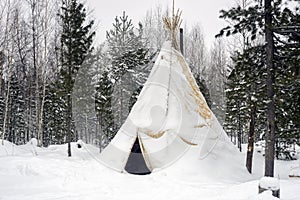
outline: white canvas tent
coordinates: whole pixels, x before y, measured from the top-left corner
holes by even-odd
[[[205,160],[210,155],[215,155],[224,150],[235,156],[237,152],[214,115],[209,108],[197,85],[195,80],[182,54],[177,49],[173,39],[165,42],[160,52],[149,76],[136,102],[132,108],[127,119],[111,142],[103,151],[100,156],[101,161],[106,165],[120,172],[126,172],[141,174],[146,174],[158,169],[164,168],[182,159],[182,156],[188,152],[192,152],[193,157],[199,160]],[[179,23],[179,17],[173,15],[173,19],[165,22],[171,31],[174,32]]]
[[[205,157],[213,148],[219,138],[226,136],[222,128],[208,106],[196,83],[190,70],[181,53],[176,50],[172,47],[171,42],[166,41],[159,54],[152,70],[142,90],[127,119],[112,141],[104,150],[101,154],[101,160],[107,165],[119,171],[124,171],[133,145],[137,139],[139,143],[143,157],[148,168],[151,171],[156,168],[162,168],[173,162],[182,155],[192,146],[197,146],[202,149],[200,157]]]

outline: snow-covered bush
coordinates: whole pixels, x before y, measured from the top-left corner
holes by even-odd
[[[279,180],[277,178],[271,177],[264,177],[260,179],[259,184],[259,193],[264,193],[266,191],[270,191],[272,196],[279,197],[280,195],[280,187]],[[264,197],[263,199],[265,199]]]
[[[38,145],[38,142],[36,138],[32,138],[29,143],[33,146],[37,147],[36,146]]]

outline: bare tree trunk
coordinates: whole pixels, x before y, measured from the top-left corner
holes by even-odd
[[[85,114],[85,133],[86,143],[89,143],[89,138],[87,132],[87,114]]]
[[[275,81],[274,77],[275,71],[273,60],[274,56],[274,46],[272,26],[272,6],[271,4],[272,0],[265,0],[265,29],[266,51],[266,56],[267,78],[266,82],[267,90],[267,118],[268,124],[266,136],[265,162],[265,176],[274,177],[274,163],[275,143],[275,113],[274,92],[274,88],[273,88]]]
[[[42,146],[43,146],[43,132],[42,128],[43,122],[43,116],[45,100],[46,86],[47,71],[46,67],[48,63],[47,52],[47,48],[48,30],[48,2],[49,4],[48,0],[46,0],[45,4],[45,8],[44,25],[43,29],[44,41],[44,53],[43,58],[44,56],[43,73],[42,77],[43,79],[43,85],[42,98],[39,115],[38,119],[39,119],[38,127],[39,145]]]
[[[256,104],[254,101],[253,107],[252,105],[250,116],[251,114],[250,123],[249,133],[248,140],[247,156],[246,161],[246,166],[249,172],[252,173],[252,167],[253,155],[254,147],[255,129],[255,124],[256,108]]]
[[[72,156],[71,151],[71,136],[72,132],[71,128],[72,116],[72,107],[71,96],[72,95],[68,94],[67,99],[68,104],[67,119],[68,132],[67,136],[68,150],[68,157],[71,157]]]
[[[11,35],[12,35],[12,41],[11,50],[9,54],[8,71],[7,80],[7,89],[6,94],[5,107],[4,116],[2,132],[2,145],[4,145],[5,134],[6,130],[6,126],[8,115],[9,104],[10,88],[10,77],[12,69],[13,56],[14,54],[15,40],[14,35],[15,37],[16,26],[18,22],[18,20],[17,18],[13,19],[15,20],[13,24],[13,31]],[[8,11],[9,13],[9,10]],[[2,77],[1,78],[2,80]]]
[[[237,134],[235,130],[234,132],[234,143],[236,146],[237,142]]]
[[[242,144],[241,146],[242,142],[242,131],[241,124],[240,111],[241,113],[240,108],[240,102],[238,99],[238,131],[237,140],[238,138],[237,142],[238,146],[240,152],[242,152]]]
[[[102,139],[104,132],[103,134],[102,123],[102,113],[100,113],[100,119],[99,120],[100,122],[97,121],[98,124],[99,122],[99,144],[100,142],[99,146],[100,154],[102,151]]]
[[[9,100],[10,86],[10,81],[9,79],[7,85],[7,89],[6,93],[7,92],[6,96],[5,105],[4,117],[3,121],[2,134],[2,145],[4,145],[4,143],[6,128],[7,117],[8,111]]]
[[[68,111],[67,115],[69,116],[67,118],[68,122],[67,120],[68,132],[67,136],[68,150],[68,157],[71,157],[72,156],[71,151],[71,135],[72,133],[71,128],[72,112],[71,97],[69,93],[67,98],[68,104]]]
[[[36,12],[37,6],[37,0],[32,0],[30,3],[31,9],[32,27],[31,26],[32,32],[32,43],[33,61],[34,72],[35,88],[35,107],[36,115],[35,119],[36,123],[36,136],[34,137],[37,137],[38,144],[39,146],[39,136],[37,132],[37,129],[39,121],[38,119],[39,115],[39,108],[38,104],[39,98],[38,79],[38,75],[37,56],[37,44],[36,40],[37,40],[36,26],[37,10]]]
[[[68,152],[68,157],[70,157],[72,156],[71,151],[71,136],[72,132],[71,128],[72,118],[72,104],[71,93],[72,89],[71,86],[72,75],[71,68],[71,64],[69,61],[68,66],[68,78],[67,95],[67,128],[68,132],[67,134]]]
[[[40,9],[39,0],[36,0],[34,3],[33,13],[35,9],[36,10],[33,17],[33,44],[35,53],[34,57],[35,57],[35,100],[36,120],[36,132],[38,144],[38,146],[42,146],[42,138],[41,133],[39,129],[40,125],[41,112],[40,107],[40,89],[39,80],[40,76],[39,71],[40,67],[39,58],[39,44],[40,46],[39,39],[39,28],[35,25],[39,23],[39,16],[41,11]]]
[[[122,125],[123,115],[123,86],[121,83],[120,88],[121,86],[120,93],[120,114],[119,129]],[[122,78],[121,77],[120,82],[122,82]]]
[[[44,109],[45,97],[45,86],[43,86],[43,95],[41,105],[40,114],[38,128],[38,133],[40,137],[39,145],[42,146],[43,146],[43,131],[42,127],[43,121],[43,113]]]
[[[8,0],[8,4],[7,8],[6,19],[5,25],[4,38],[3,42],[2,55],[5,56],[4,51],[5,53],[6,48],[8,33],[8,28],[9,20],[10,16],[11,6],[10,0]],[[3,69],[3,65],[0,65],[0,96],[2,93],[2,85]],[[5,8],[4,7],[3,11],[4,13]],[[7,5],[3,6],[5,7]]]

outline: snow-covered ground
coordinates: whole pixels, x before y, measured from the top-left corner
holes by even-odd
[[[73,157],[67,157],[67,145],[54,145],[47,148],[36,148],[30,144],[20,146],[16,146],[6,141],[4,146],[0,142],[0,200],[95,200],[133,200],[137,199],[152,200],[191,200],[195,199],[214,200],[244,200],[275,199],[267,192],[258,195],[258,183],[263,174],[263,164],[264,158],[260,153],[255,153],[254,158],[254,173],[250,180],[231,181],[203,180],[198,176],[190,175],[191,179],[187,176],[180,174],[169,173],[168,168],[145,176],[141,176],[118,173],[104,166],[98,161],[99,149],[91,145],[83,144],[82,148],[77,148],[75,143],[72,144]],[[275,173],[276,177],[280,179],[280,195],[282,200],[300,200],[300,178],[288,178],[289,172],[300,166],[300,160],[294,161],[276,161]]]

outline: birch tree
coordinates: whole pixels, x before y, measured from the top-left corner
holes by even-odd
[[[7,12],[13,12],[14,14],[13,19],[11,22],[11,24],[7,24],[7,27],[11,26],[11,31],[9,35],[6,40],[6,44],[4,44],[5,48],[3,51],[6,51],[8,56],[7,57],[6,65],[5,69],[6,75],[5,73],[6,86],[5,105],[5,106],[2,131],[2,145],[4,145],[5,133],[6,135],[7,122],[9,106],[10,89],[11,77],[10,78],[13,68],[13,59],[15,47],[15,43],[16,27],[18,23],[18,11],[17,9],[13,10],[11,6],[11,2],[9,0],[8,5],[9,3]],[[8,15],[7,13],[7,18],[6,23],[10,23],[9,13]]]
[[[43,131],[42,129],[43,125],[43,121],[44,107],[46,95],[46,83],[48,76],[49,71],[48,67],[50,64],[48,58],[49,58],[48,51],[48,47],[49,43],[48,42],[50,35],[51,31],[49,26],[50,20],[53,15],[53,11],[50,6],[50,2],[49,0],[45,0],[42,25],[43,45],[43,50],[42,63],[41,61],[42,67],[41,73],[42,79],[42,93],[40,109],[38,113],[38,118],[37,116],[38,122],[37,126],[38,144],[43,147]]]
[[[1,54],[2,60],[6,59],[4,58],[7,45],[8,36],[9,26],[11,10],[12,10],[11,0],[6,0],[3,5],[0,6],[2,6],[1,17],[1,22],[3,18],[4,20],[5,18],[3,26],[4,28],[3,41],[2,45]],[[4,61],[3,60],[1,64],[0,67],[0,96],[2,93],[2,84],[4,65]]]
[[[219,40],[216,40],[212,47],[210,51],[208,68],[205,72],[206,79],[210,94],[212,103],[211,109],[216,115],[216,116],[222,125],[223,124],[225,117],[225,108],[226,110],[225,104],[225,86],[227,79],[227,75],[228,59],[227,55],[225,51],[226,51],[225,45],[223,40],[217,39]]]
[[[162,47],[163,44],[166,39],[167,35],[162,20],[165,15],[166,17],[166,11],[163,11],[163,9],[161,5],[159,5],[154,8],[149,10],[148,10],[144,19],[142,22],[144,26],[144,30],[143,33],[145,38],[147,38],[149,46],[153,52],[155,52]]]

